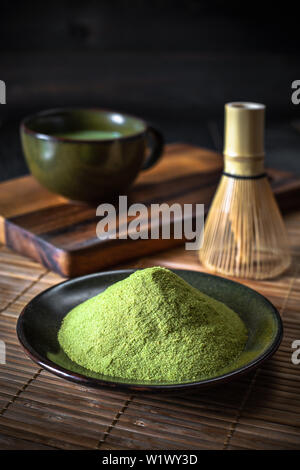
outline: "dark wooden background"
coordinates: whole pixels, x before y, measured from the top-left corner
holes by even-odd
[[[300,172],[300,135],[291,125],[300,115],[300,106],[291,104],[291,82],[300,77],[298,18],[291,4],[274,4],[264,11],[262,2],[241,3],[239,8],[231,8],[227,2],[184,0],[180,2],[175,0],[120,0],[19,2],[2,0],[0,19],[0,78],[7,84],[7,105],[0,105],[0,180],[27,173],[19,142],[18,127],[20,119],[29,113],[55,106],[97,106],[126,111],[144,117],[161,128],[168,141],[186,141],[213,149],[222,150],[223,104],[232,100],[251,100],[267,104],[267,139],[268,163],[276,167]]]

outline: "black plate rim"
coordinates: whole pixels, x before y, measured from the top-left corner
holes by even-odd
[[[232,371],[219,376],[192,382],[176,384],[136,384],[103,380],[87,376],[71,371],[60,366],[39,354],[26,339],[23,329],[23,324],[27,309],[31,307],[32,303],[37,300],[46,293],[57,288],[61,288],[65,284],[74,284],[81,281],[98,277],[113,275],[131,274],[141,268],[133,269],[112,270],[94,273],[66,280],[46,289],[33,298],[22,310],[18,319],[16,329],[18,339],[27,356],[34,362],[46,370],[57,376],[86,387],[99,388],[107,387],[115,389],[149,392],[162,392],[186,390],[197,388],[203,388],[228,382],[255,369],[273,355],[277,350],[282,340],[283,334],[283,326],[281,317],[276,307],[263,295],[251,288],[239,282],[209,273],[200,272],[195,270],[179,269],[170,269],[174,272],[191,272],[196,273],[202,277],[208,277],[220,279],[230,284],[237,284],[258,296],[270,307],[273,312],[278,327],[276,335],[274,339],[266,351],[257,358],[243,366]]]

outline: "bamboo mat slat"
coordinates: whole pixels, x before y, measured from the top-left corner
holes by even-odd
[[[2,432],[2,428],[0,423],[0,449],[3,450],[53,450],[57,449],[54,447],[46,446],[32,441],[25,440],[21,438],[13,437],[6,435]]]
[[[35,263],[0,246],[0,340],[5,340],[7,352],[7,363],[0,366],[0,449],[213,449],[300,449],[300,367],[291,363],[291,342],[300,338],[300,276],[298,270],[300,255],[300,212],[288,216],[286,221],[293,250],[294,263],[291,269],[278,279],[260,282],[242,281],[269,298],[279,310],[283,319],[285,331],[282,345],[274,357],[258,370],[234,382],[217,388],[180,394],[151,395],[147,394],[131,394],[116,391],[88,389],[65,381],[39,368],[24,355],[16,337],[15,326],[20,311],[36,294],[64,279]],[[194,252],[186,252],[182,247],[148,257],[138,259],[127,267],[145,267],[158,264],[173,268],[201,270]]]
[[[131,442],[134,448],[140,440],[142,444],[149,439],[155,449],[195,449],[199,448],[204,449],[221,448],[231,425],[235,420],[238,407],[249,383],[240,381],[223,390],[218,389],[207,392],[190,393],[175,397],[162,397],[136,396],[132,397],[118,422],[106,440],[105,445],[112,444],[121,436],[123,440]]]

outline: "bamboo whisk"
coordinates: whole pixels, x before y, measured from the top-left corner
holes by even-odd
[[[275,277],[285,270],[291,262],[285,226],[264,170],[264,118],[265,106],[257,103],[233,103],[225,104],[225,127],[224,170],[205,224],[203,245],[199,253],[200,260],[204,266],[213,271],[221,274],[246,278],[261,279]]]

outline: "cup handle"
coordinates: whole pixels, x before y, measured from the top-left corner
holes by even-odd
[[[154,165],[158,160],[161,156],[164,148],[164,139],[162,135],[158,130],[151,126],[148,126],[147,131],[148,136],[150,134],[153,140],[153,145],[149,155],[147,157],[142,167],[142,171],[148,169]]]

